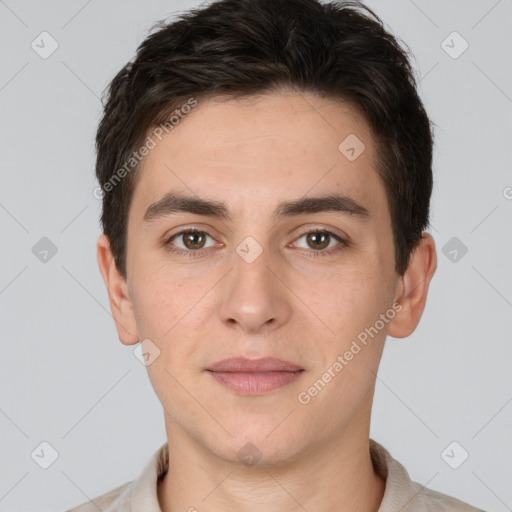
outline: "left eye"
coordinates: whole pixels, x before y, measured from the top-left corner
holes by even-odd
[[[305,238],[306,246],[301,247],[308,249],[312,248],[316,251],[321,251],[337,245],[335,244],[331,245],[330,241],[331,242],[337,242],[343,245],[345,241],[338,236],[331,232],[327,231],[310,231],[300,236],[297,240]],[[297,245],[296,241],[293,245]]]

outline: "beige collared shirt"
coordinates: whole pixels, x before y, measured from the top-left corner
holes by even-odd
[[[469,512],[486,512],[459,500],[426,488],[418,483],[412,481],[404,467],[390,455],[386,449],[375,441],[370,439],[370,453],[375,470],[386,480],[385,492],[378,512],[446,512],[450,511]],[[118,487],[109,492],[68,511],[67,512],[136,512],[162,512],[157,498],[157,481],[168,469],[168,444],[164,443],[152,456],[137,480],[132,481]]]

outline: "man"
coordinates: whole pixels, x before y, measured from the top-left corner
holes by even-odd
[[[437,262],[434,240],[427,232],[432,181],[432,135],[430,122],[418,96],[408,57],[372,11],[357,3],[322,4],[314,0],[223,0],[185,14],[171,24],[163,24],[142,43],[133,62],[127,64],[112,81],[97,137],[97,173],[103,205],[103,232],[98,241],[98,259],[121,343],[131,345],[141,342],[149,377],[164,410],[167,441],[153,456],[139,478],[73,510],[169,512],[186,511],[345,511],[355,512],[430,511],[477,511],[471,505],[412,483],[405,469],[380,445],[369,438],[371,408],[377,372],[386,337],[408,337],[419,323]]]

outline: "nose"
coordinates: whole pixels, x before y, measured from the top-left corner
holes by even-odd
[[[291,314],[291,308],[290,299],[285,285],[286,279],[280,274],[277,264],[272,264],[267,251],[263,250],[253,261],[236,252],[233,253],[233,267],[226,277],[219,312],[222,321],[229,326],[245,333],[260,333],[272,331],[287,322]]]

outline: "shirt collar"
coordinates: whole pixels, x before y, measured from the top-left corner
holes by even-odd
[[[165,475],[168,469],[169,459],[168,443],[166,442],[154,453],[148,462],[137,480],[135,481],[131,491],[131,511],[143,510],[146,512],[162,512],[159,504],[157,490],[158,483]]]

